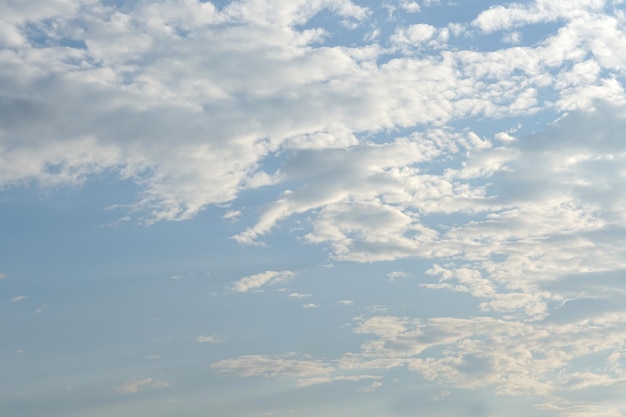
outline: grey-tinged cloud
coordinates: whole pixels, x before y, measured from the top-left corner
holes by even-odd
[[[509,48],[488,52],[449,49],[427,57],[415,53],[419,39],[425,39],[431,29],[412,25],[402,32],[406,50],[391,60],[377,61],[387,51],[375,42],[346,47],[318,47],[325,34],[322,28],[302,29],[302,25],[322,10],[363,25],[371,12],[351,2],[236,2],[218,10],[209,2],[169,2],[131,4],[124,8],[60,0],[40,7],[5,5],[5,15],[15,50],[7,48],[1,58],[0,84],[4,89],[3,114],[15,115],[0,131],[0,157],[8,168],[0,173],[0,185],[36,182],[45,185],[80,182],[107,169],[135,182],[143,189],[132,208],[147,222],[190,219],[208,205],[235,200],[243,190],[279,183],[273,172],[264,172],[264,160],[288,149],[353,147],[361,136],[401,128],[416,128],[476,116],[495,117],[531,114],[551,102],[542,98],[553,93],[561,96],[558,106],[564,109],[588,108],[594,98],[624,100],[619,73],[625,57],[614,47],[624,39],[621,20],[581,1],[568,8],[562,29],[539,45]],[[26,24],[47,34],[50,44],[40,45],[24,28]],[[266,232],[266,225],[238,235],[244,242]],[[570,69],[590,53],[589,66]],[[44,25],[49,18],[56,18],[54,27]]]
[[[569,390],[575,386],[581,390],[592,390],[598,387],[618,387],[625,382],[624,362],[618,354],[624,346],[623,335],[626,329],[621,322],[624,313],[591,314],[587,320],[567,323],[544,322],[526,323],[482,317],[463,319],[448,317],[420,320],[387,316],[375,316],[363,321],[354,328],[357,333],[372,334],[377,336],[362,344],[360,352],[347,352],[338,362],[339,369],[379,371],[392,368],[406,367],[433,381],[471,389],[488,387],[503,395],[536,395],[557,402],[566,398],[571,404],[577,401]],[[575,363],[593,355],[597,361],[587,372],[580,372]]]

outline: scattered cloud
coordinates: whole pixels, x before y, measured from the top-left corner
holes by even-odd
[[[222,373],[233,374],[245,377],[284,378],[294,380],[297,387],[307,387],[313,385],[344,381],[351,382],[373,381],[370,387],[376,388],[383,384],[378,381],[383,378],[377,375],[344,373],[331,363],[321,360],[297,359],[293,353],[280,356],[246,355],[232,359],[222,360],[215,363],[210,367]]]
[[[282,357],[271,357],[259,355],[247,355],[232,359],[222,360],[215,363],[210,367],[223,373],[236,374],[246,377],[261,376],[266,378],[275,377],[293,378],[307,380],[314,378],[320,378],[329,376],[335,369],[332,365],[319,360],[293,359],[293,355],[289,355]]]
[[[11,300],[13,303],[17,303],[22,301],[28,298],[28,296],[22,295],[18,296],[15,296],[11,298]]]
[[[245,376],[292,378],[299,387],[336,381],[371,381],[370,390],[383,385],[375,374],[402,367],[431,381],[465,389],[487,388],[500,394],[541,396],[545,401],[538,407],[565,416],[618,416],[615,407],[585,403],[571,396],[595,389],[616,390],[624,385],[624,292],[619,280],[626,269],[626,146],[622,137],[626,127],[626,27],[621,2],[597,0],[507,2],[487,9],[476,6],[464,22],[428,22],[426,9],[445,2],[400,0],[383,4],[387,16],[373,16],[377,6],[364,7],[351,1],[236,1],[217,7],[212,2],[133,2],[123,5],[56,0],[4,4],[0,29],[0,188],[78,186],[101,174],[133,183],[139,191],[132,203],[112,206],[124,212],[118,222],[137,219],[144,224],[191,219],[211,204],[219,206],[235,240],[242,245],[261,245],[283,226],[300,243],[319,246],[334,261],[367,263],[415,258],[425,267],[420,273],[420,290],[461,293],[476,303],[473,317],[418,318],[393,315],[389,307],[377,306],[368,318],[357,317],[354,333],[369,340],[332,360],[305,357],[249,355],[214,363],[214,370]],[[240,278],[230,285],[233,292],[242,293],[284,283],[296,273],[270,270]],[[113,389],[120,394],[169,386],[164,380],[138,376]],[[313,17],[325,15],[338,20],[336,31],[326,29]],[[209,334],[195,339],[202,344],[219,341]],[[389,281],[409,275],[403,271],[387,273]],[[340,45],[344,33],[355,42]],[[353,306],[352,300],[339,300],[336,305]],[[310,295],[294,292],[289,297],[304,298]],[[298,228],[285,227],[296,218]],[[12,297],[16,304],[27,296]]]

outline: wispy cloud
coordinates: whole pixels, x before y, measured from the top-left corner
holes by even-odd
[[[265,272],[241,278],[240,280],[236,281],[232,288],[236,292],[246,292],[267,285],[276,285],[284,282],[294,276],[296,273],[289,271],[267,271]]]
[[[130,379],[129,379],[122,384],[113,388],[114,391],[120,394],[128,394],[135,393],[142,390],[151,389],[157,389],[164,388],[170,386],[170,383],[162,379],[155,378],[149,377],[135,377]]]
[[[311,294],[307,294],[295,292],[289,294],[289,297],[296,298],[307,298],[311,296]]]
[[[394,281],[399,278],[405,278],[411,276],[407,273],[402,271],[394,271],[392,272],[391,272],[386,275],[388,280],[390,281]]]
[[[196,338],[196,342],[203,343],[216,343],[221,342],[223,341],[219,338],[213,335],[202,335]]]

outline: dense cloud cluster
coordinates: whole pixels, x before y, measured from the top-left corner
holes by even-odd
[[[8,1],[0,6],[0,187],[79,185],[104,172],[135,183],[140,190],[130,214],[144,224],[190,219],[210,205],[228,206],[225,218],[235,219],[248,208],[238,203],[251,190],[268,190],[253,224],[244,225],[234,239],[244,245],[256,245],[295,215],[308,214],[305,228],[295,233],[302,243],[323,245],[335,261],[372,262],[417,257],[432,263],[420,281],[423,288],[471,294],[484,316],[465,319],[450,317],[427,320],[387,316],[362,317],[354,332],[374,336],[357,351],[329,361],[282,356],[248,355],[213,363],[216,370],[250,376],[294,378],[299,386],[343,380],[372,382],[378,388],[383,370],[402,366],[434,381],[444,381],[460,388],[493,387],[502,395],[543,395],[545,409],[557,410],[564,416],[618,416],[613,408],[576,403],[567,392],[597,386],[616,389],[624,383],[623,293],[613,290],[617,274],[626,269],[626,92],[626,18],[621,0],[540,0],[496,6],[476,12],[472,20],[441,25],[394,20],[399,11],[417,16],[442,2],[384,2],[380,9],[351,0],[237,0],[221,6],[196,0],[137,1],[118,4],[94,0]],[[230,291],[243,292],[285,282],[296,273],[269,271],[240,278]],[[128,381],[116,389],[125,394],[146,387],[166,387],[166,382],[145,377]],[[570,364],[589,355],[602,355],[601,369],[575,370]],[[332,15],[333,27],[315,23],[320,14]],[[573,305],[590,314],[579,318]]]

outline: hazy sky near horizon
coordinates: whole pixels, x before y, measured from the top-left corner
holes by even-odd
[[[0,0],[0,415],[15,417],[202,416],[273,417],[625,417],[626,411],[626,6],[622,0],[449,1],[445,0]]]

